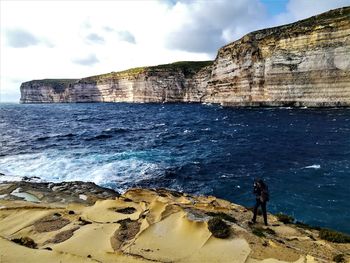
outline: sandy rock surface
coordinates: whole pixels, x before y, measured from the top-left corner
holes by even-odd
[[[272,215],[268,215],[270,226],[266,227],[261,224],[262,218],[255,226],[248,223],[252,216],[252,212],[244,207],[214,197],[193,196],[163,189],[131,189],[122,195],[89,183],[64,183],[57,185],[17,182],[0,184],[0,256],[1,262],[205,262],[319,262],[331,262],[334,256],[342,254],[345,262],[350,262],[350,244],[333,243],[320,239],[318,230],[301,228],[293,224],[284,224]],[[214,218],[220,218],[229,229],[229,236],[223,239],[215,237],[208,227],[208,222]],[[29,192],[40,200],[36,202],[26,201],[10,194],[13,190],[19,188],[23,194]],[[69,184],[73,195],[68,199],[66,189]],[[79,194],[86,194],[87,200],[79,199]],[[78,189],[87,189],[81,193]]]

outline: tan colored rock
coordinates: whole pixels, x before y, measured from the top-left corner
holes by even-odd
[[[133,69],[121,72],[116,72],[75,80],[37,80],[26,82],[21,85],[21,103],[95,102],[136,102],[140,103],[185,102],[218,103],[228,106],[304,106],[313,107],[336,106],[350,106],[350,6],[334,10],[291,24],[250,33],[242,38],[219,49],[217,56],[212,66],[207,62],[180,62],[172,64]]]
[[[301,228],[293,224],[285,225],[272,215],[268,217],[275,220],[275,224],[264,229],[260,217],[257,224],[250,226],[246,223],[252,218],[252,212],[243,207],[212,196],[194,196],[163,189],[131,189],[124,194],[108,200],[100,199],[92,205],[88,203],[78,203],[71,199],[64,203],[42,202],[38,204],[27,201],[9,200],[0,200],[0,237],[0,262],[154,262],[187,262],[256,263],[260,262],[271,263],[292,262],[296,263],[309,262],[331,262],[334,256],[343,254],[345,262],[349,262],[350,243],[334,243],[319,239],[319,230]],[[214,237],[208,228],[208,221],[215,216],[221,216],[231,230],[230,236],[224,239]],[[31,249],[10,240],[21,239],[33,240],[37,248]],[[34,188],[45,196],[52,194],[40,185]],[[25,189],[34,187],[33,183],[17,182]],[[45,231],[37,229],[39,222],[46,222]],[[258,227],[265,235],[253,234]],[[63,225],[59,218],[64,218],[69,224]],[[62,191],[55,195],[66,195]],[[183,200],[193,200],[190,203]],[[74,209],[75,213],[68,213]],[[46,197],[42,200],[51,200]],[[231,218],[236,220],[225,220]]]
[[[229,44],[220,49],[212,69],[212,75],[207,88],[207,95],[204,100],[210,102],[236,106],[257,106],[261,105],[274,106],[350,106],[350,6],[335,10],[288,25],[257,31],[249,34],[237,41]]]

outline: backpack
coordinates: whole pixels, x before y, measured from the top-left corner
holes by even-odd
[[[270,200],[270,196],[269,191],[266,185],[265,189],[262,189],[260,199],[261,202],[268,202]]]

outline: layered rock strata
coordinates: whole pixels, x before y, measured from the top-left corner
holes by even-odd
[[[258,223],[254,225],[248,224],[253,215],[249,209],[212,196],[195,196],[163,189],[130,189],[125,194],[112,193],[91,184],[74,182],[57,184],[41,184],[8,182],[0,184],[0,262],[157,262],[210,262],[235,263],[312,262],[350,262],[350,236],[343,235],[343,240],[325,241],[321,230],[302,224],[289,224],[280,217],[268,215],[270,226],[266,227],[261,224],[262,219],[258,217]],[[66,193],[70,188],[73,196],[79,191],[80,198],[73,197],[68,199]],[[12,193],[19,188],[17,192],[23,194],[22,200]],[[27,200],[29,194],[37,197],[35,202]],[[226,234],[222,235],[224,229]]]
[[[21,85],[21,103],[28,103],[86,102],[152,102],[156,103],[167,102],[199,102],[205,91],[206,82],[209,78],[211,61],[202,61],[200,62],[180,62],[157,66],[132,69],[120,72],[113,72],[106,74],[79,79],[65,80],[55,80],[51,79],[37,80],[26,82]]]
[[[288,25],[257,31],[249,34],[237,41],[227,45],[220,49],[212,69],[210,81],[208,83],[206,101],[221,103],[225,105],[235,105],[244,106],[248,105],[289,106],[350,106],[350,7],[335,10]]]
[[[21,84],[21,103],[82,102],[193,102],[216,103],[231,106],[308,106],[312,107],[333,106],[350,106],[350,7],[344,7],[288,25],[256,31],[249,34],[238,40],[219,49],[217,56],[213,63],[207,62],[181,62],[159,66],[133,69],[121,72],[107,74],[76,80],[36,80]]]

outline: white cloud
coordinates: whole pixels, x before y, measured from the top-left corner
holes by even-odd
[[[0,1],[0,25],[1,29],[0,42],[0,93],[2,102],[8,98],[19,97],[19,87],[21,82],[25,80],[48,78],[77,78],[139,66],[160,64],[183,60],[204,60],[213,59],[218,48],[250,31],[267,26],[288,22],[348,3],[350,0],[290,0],[287,7],[287,12],[275,17],[267,17],[266,7],[256,0],[178,1],[173,0],[163,1],[73,1],[28,1]],[[308,2],[314,2],[312,7]]]
[[[95,44],[104,44],[105,41],[103,37],[95,33],[90,33],[90,34],[86,36],[86,39],[88,43]]]
[[[130,42],[128,43],[136,44],[135,36],[133,34],[126,30],[122,31],[118,31],[117,34],[118,34],[118,38],[123,41]]]
[[[7,29],[5,32],[8,47],[19,48],[24,48],[32,46],[40,45],[44,45],[48,47],[53,47],[54,45],[45,39],[36,36],[30,32],[22,29]]]
[[[10,29],[6,31],[6,35],[9,47],[20,48],[22,48],[30,46],[34,46],[40,43],[40,40],[32,34],[31,33],[21,29]]]
[[[173,19],[178,21],[176,28],[167,35],[166,43],[168,47],[193,52],[197,52],[216,53],[217,49],[228,42],[238,38],[250,30],[255,29],[259,24],[262,28],[267,15],[265,8],[258,0],[238,0],[234,1],[224,0],[218,0],[216,1],[206,1],[180,2],[175,5],[173,12]]]
[[[88,54],[89,55],[82,57],[78,58],[74,58],[73,57],[72,62],[78,64],[85,66],[88,66],[93,65],[99,62],[99,60],[95,54]]]

